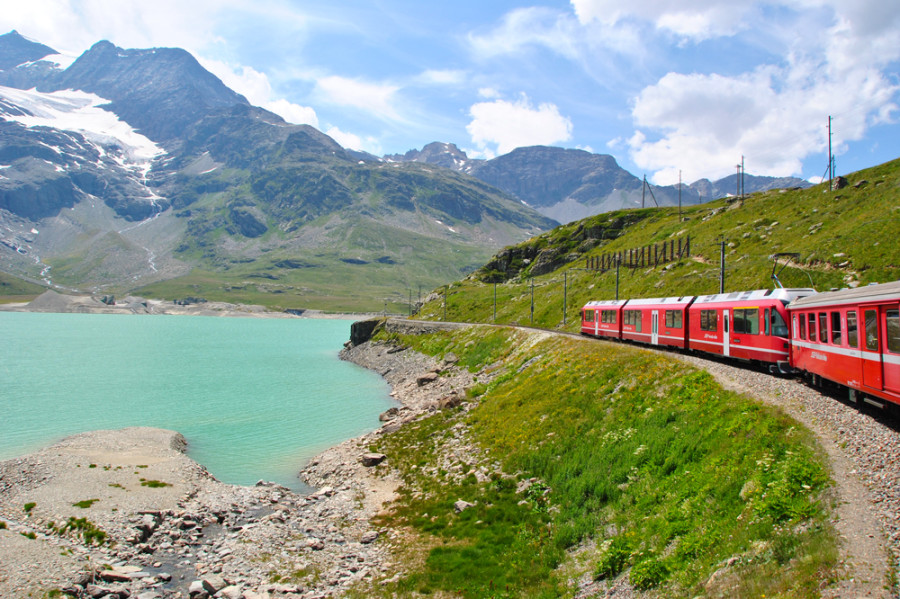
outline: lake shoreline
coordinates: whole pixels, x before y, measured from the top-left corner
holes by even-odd
[[[439,408],[440,399],[462,393],[471,380],[471,374],[448,363],[383,344],[368,344],[342,352],[343,358],[385,374],[401,407],[385,413],[382,428],[339,444],[319,454],[301,469],[298,476],[316,491],[305,496],[264,480],[251,487],[221,483],[185,454],[186,443],[179,433],[161,429],[137,428],[81,433],[28,455],[0,462],[0,520],[7,526],[0,530],[0,596],[20,596],[57,587],[86,593],[90,584],[135,595],[154,592],[157,597],[187,597],[191,588],[241,593],[246,598],[278,596],[311,598],[338,595],[354,586],[394,580],[403,573],[392,557],[392,545],[402,542],[397,531],[372,526],[372,517],[390,506],[400,482],[390,468],[390,456],[367,456],[371,440]],[[88,543],[73,530],[59,532],[67,518],[84,518],[115,541],[115,545]],[[419,383],[426,374],[429,384]],[[57,573],[48,578],[43,570]],[[386,467],[375,466],[384,459]]]
[[[178,302],[130,296],[114,300],[114,303],[104,303],[103,296],[91,295],[68,295],[49,290],[29,302],[23,302],[0,304],[0,312],[73,313],[102,314],[140,314],[259,318],[296,318],[358,320],[376,315],[367,313],[336,313],[307,309],[289,312],[281,311],[273,311],[261,305],[241,304],[212,301],[184,301]]]

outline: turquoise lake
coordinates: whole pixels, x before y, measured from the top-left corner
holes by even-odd
[[[349,335],[350,320],[228,318],[191,316],[0,313],[0,460],[28,453],[72,434],[92,430],[140,426],[166,428],[181,432],[189,442],[188,454],[224,482],[249,485],[263,479],[303,491],[297,472],[313,455],[331,446],[379,427],[378,415],[394,404],[386,383],[376,374],[338,359],[338,352]]]

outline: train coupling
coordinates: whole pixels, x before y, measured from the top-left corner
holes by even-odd
[[[779,361],[774,364],[770,364],[769,369],[770,373],[774,375],[792,375],[797,373],[798,371],[792,367],[788,361]]]

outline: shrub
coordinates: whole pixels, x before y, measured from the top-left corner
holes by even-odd
[[[629,577],[629,580],[634,587],[639,590],[646,590],[657,586],[666,578],[668,571],[665,564],[655,558],[651,558],[646,560],[639,562],[632,567]]]
[[[630,549],[624,535],[620,535],[608,542],[605,550],[601,555],[596,572],[596,578],[601,580],[617,576],[625,567],[628,562],[630,555]]]

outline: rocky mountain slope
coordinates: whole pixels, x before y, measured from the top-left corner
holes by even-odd
[[[405,154],[385,156],[388,161],[428,163],[468,173],[515,196],[544,215],[563,223],[606,212],[627,208],[661,206],[677,206],[679,201],[679,186],[644,186],[642,179],[621,168],[612,156],[592,153],[582,150],[542,146],[518,148],[509,153],[490,160],[469,159],[455,144],[432,142],[420,150],[411,150]],[[738,194],[737,174],[712,182],[705,178],[681,187],[681,201],[683,205],[691,205]],[[809,183],[801,179],[745,175],[743,179],[744,193],[796,187],[809,187]]]
[[[460,173],[426,164],[388,164],[348,151],[313,127],[290,125],[276,115],[251,105],[181,49],[126,50],[100,41],[73,62],[60,59],[52,49],[11,32],[0,39],[0,269],[24,277],[82,289],[131,290],[144,284],[176,279],[169,288],[155,287],[159,293],[180,293],[184,288],[216,298],[272,304],[327,303],[334,297],[357,294],[360,303],[389,295],[399,298],[415,285],[431,287],[478,265],[500,246],[529,237],[556,224],[500,190]]]

